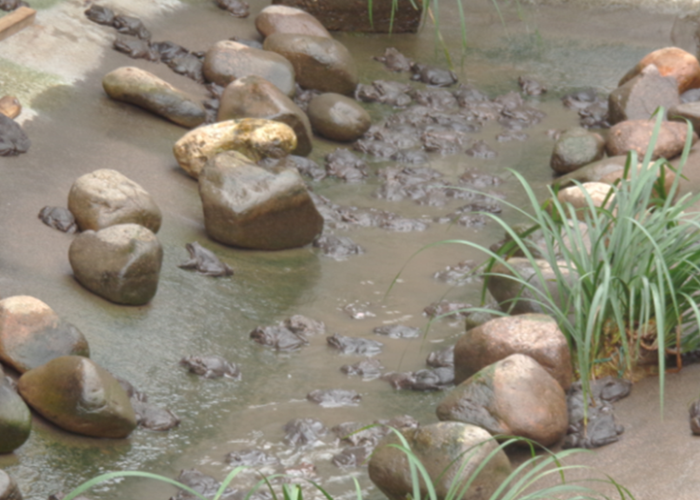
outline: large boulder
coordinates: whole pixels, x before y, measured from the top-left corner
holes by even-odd
[[[566,396],[561,386],[539,363],[529,356],[522,354],[512,354],[506,358],[486,367],[450,391],[437,407],[437,416],[442,421],[458,421],[482,427],[494,435],[504,435],[524,437],[535,441],[544,446],[554,445],[565,435],[568,424]]]
[[[0,500],[22,500],[22,495],[16,482],[13,477],[8,474],[4,471],[0,469]]]
[[[609,156],[625,155],[632,150],[637,152],[639,159],[643,158],[649,146],[655,125],[655,120],[629,120],[615,124],[609,131],[606,146],[606,151]],[[661,157],[671,159],[682,152],[685,142],[688,128],[686,123],[663,121],[661,125],[656,143],[655,142],[652,158],[654,160]],[[693,142],[697,141],[697,134],[693,132]]]
[[[143,305],[149,302],[156,294],[163,255],[163,250],[155,234],[145,227],[135,224],[120,224],[97,231],[86,231],[75,237],[69,249],[69,260],[77,281],[90,291],[117,304],[132,305]]]
[[[358,73],[353,57],[346,47],[339,42],[331,38],[305,35],[287,34],[278,33],[268,36],[264,42],[264,49],[280,55],[290,61],[294,68],[298,84],[305,89],[317,90],[321,92],[333,92],[345,95],[352,95],[358,82]]]
[[[573,371],[568,343],[554,319],[547,315],[531,313],[513,316],[495,318],[467,331],[455,344],[454,353],[455,383],[459,384],[487,366],[513,354],[526,354],[534,359],[557,380],[564,390],[568,389],[572,383]]]
[[[638,120],[649,119],[660,105],[666,110],[681,103],[676,81],[672,76],[662,76],[655,65],[649,65],[636,76],[610,93],[609,98],[609,106],[608,121],[612,124],[628,120]]]
[[[228,120],[197,128],[189,132],[176,142],[173,149],[174,155],[180,167],[196,180],[199,176],[206,162],[221,152],[233,150],[244,155],[254,162],[267,158],[283,158],[296,149],[297,145],[297,138],[295,132],[289,125],[276,121],[261,119],[245,118],[238,120]]]
[[[491,274],[487,279],[487,288],[503,310],[513,314],[536,313],[547,313],[540,304],[544,296],[550,294],[555,303],[560,303],[558,284],[558,277],[551,265],[545,259],[535,259],[536,270],[528,258],[522,257],[513,257],[507,260],[508,265],[498,262],[491,270]],[[571,272],[563,261],[559,264],[559,270],[567,280],[572,280],[578,279],[575,272]],[[527,283],[536,290],[532,290],[522,283]],[[538,271],[543,279],[538,279]]]
[[[482,500],[490,498],[511,472],[510,462],[503,450],[496,450],[497,444],[485,430],[476,426],[457,422],[441,422],[419,427],[401,430],[412,452],[422,464],[433,482],[437,499],[443,500],[448,497],[448,493],[453,485],[463,488],[472,476],[476,475],[462,496],[453,498],[460,500]],[[377,444],[368,465],[369,478],[391,500],[404,500],[413,494],[411,472],[406,454],[394,446],[403,446],[398,436],[392,431]],[[425,483],[421,480],[421,498],[426,498],[428,494]]]
[[[22,373],[37,367],[57,357],[68,355],[77,355],[89,357],[89,346],[83,334],[73,325],[63,320],[46,304],[40,300],[30,296],[14,296],[0,300],[0,361]]]
[[[643,71],[647,66],[652,64],[656,66],[662,76],[672,76],[676,80],[679,94],[689,89],[700,87],[700,64],[695,56],[677,47],[667,47],[652,52],[647,55],[620,80],[618,86],[623,85]]]
[[[264,8],[258,15],[255,20],[256,28],[263,37],[276,33],[299,34],[331,38],[330,34],[322,24],[315,17],[301,9],[280,5],[271,5]]]
[[[217,118],[218,121],[246,118],[257,118],[277,121],[289,125],[293,130],[296,136],[297,146],[291,153],[300,156],[307,156],[312,150],[312,133],[310,121],[305,112],[287,96],[271,83],[263,78],[255,75],[250,75],[231,82],[225,89],[221,97]]]
[[[22,399],[6,380],[1,367],[0,370],[0,454],[10,453],[22,445],[29,437],[31,429],[31,413],[29,409]],[[3,484],[3,471],[0,469],[0,499],[4,498],[3,493],[5,484]]]
[[[303,246],[312,242],[323,229],[323,218],[318,212],[306,188],[305,183],[296,169],[284,168],[272,172],[249,162],[247,158],[235,152],[226,152],[218,155],[208,162],[199,177],[199,187],[204,213],[206,231],[212,239],[231,246],[264,250],[278,250]]]
[[[90,359],[78,356],[64,356],[51,361],[22,375],[18,383],[19,392],[24,399],[34,410],[59,427],[78,434],[95,437],[114,438],[126,438],[136,426],[136,417],[127,394],[117,379]]]
[[[84,175],[78,178],[71,187],[68,198],[68,208],[75,218],[80,230],[99,230],[113,225],[131,223],[142,225],[155,233],[159,230],[162,219],[161,211],[150,195],[138,184],[117,171],[109,169],[100,169]]]
[[[291,96],[295,91],[295,74],[293,65],[284,57],[275,53],[259,49],[233,41],[220,41],[210,48],[205,55],[203,66],[204,77],[209,81],[224,87],[236,79],[250,75],[256,75],[266,79],[276,86],[286,95]]]
[[[196,127],[204,122],[206,118],[206,113],[203,105],[192,97],[151,73],[135,67],[121,67],[105,75],[102,82],[104,90],[112,99],[133,104],[165,118],[179,125],[190,128]]]
[[[555,143],[550,162],[551,168],[558,173],[565,174],[576,170],[583,166],[595,161],[600,160],[604,154],[605,141],[599,134],[589,131],[580,127],[576,127],[565,131]]]
[[[311,99],[308,105],[307,112],[313,128],[322,136],[332,140],[347,142],[354,141],[360,138],[371,126],[371,118],[368,112],[354,99],[335,93],[324,93]]]

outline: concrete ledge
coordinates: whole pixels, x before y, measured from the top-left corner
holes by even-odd
[[[5,39],[14,34],[20,31],[34,22],[36,10],[23,6],[15,10],[0,18],[0,41]]]

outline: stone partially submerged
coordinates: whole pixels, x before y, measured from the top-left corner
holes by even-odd
[[[206,231],[214,240],[230,246],[263,250],[277,250],[300,247],[311,243],[323,228],[323,220],[310,197],[303,180],[296,169],[282,169],[274,173],[246,161],[245,157],[235,152],[226,152],[218,155],[205,166],[199,177],[199,188],[203,206]]]
[[[246,161],[257,162],[265,158],[282,158],[288,155],[297,148],[297,138],[294,130],[285,123],[265,119],[245,118],[238,120],[228,120],[200,127],[187,133],[175,143],[173,150],[174,155],[181,168],[194,178],[198,178],[206,163],[220,153],[227,151],[235,151],[246,157]]]

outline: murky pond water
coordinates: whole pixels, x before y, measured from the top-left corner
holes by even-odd
[[[298,455],[284,445],[282,425],[296,417],[315,417],[329,427],[345,421],[366,422],[409,413],[422,423],[437,421],[433,411],[442,394],[395,391],[381,379],[367,382],[341,374],[339,367],[362,358],[340,355],[327,347],[325,337],[315,337],[299,352],[276,353],[249,340],[249,332],[258,325],[271,325],[295,313],[325,321],[329,332],[384,341],[384,352],[377,357],[387,370],[420,370],[429,352],[454,342],[464,329],[461,321],[435,321],[421,340],[378,339],[371,329],[396,322],[425,329],[424,307],[441,298],[478,304],[479,284],[451,287],[432,278],[433,273],[465,259],[482,260],[481,254],[465,245],[437,246],[415,255],[420,248],[443,239],[459,239],[488,245],[503,234],[495,222],[473,229],[432,223],[425,232],[397,233],[375,228],[341,230],[366,249],[366,253],[338,263],[309,248],[270,253],[230,249],[209,240],[205,234],[196,182],[177,167],[171,145],[186,131],[138,109],[108,100],[101,87],[101,77],[116,67],[135,64],[203,97],[202,88],[162,66],[130,59],[108,50],[85,78],[71,86],[52,86],[30,104],[38,115],[24,126],[33,143],[29,154],[0,160],[0,296],[31,295],[42,300],[86,334],[94,360],[148,394],[151,401],[176,411],[183,424],[164,434],[139,429],[126,441],[88,439],[65,433],[37,418],[30,440],[13,455],[0,457],[0,465],[18,478],[26,499],[42,499],[55,490],[68,489],[101,472],[138,469],[175,477],[182,468],[196,468],[221,479],[229,468],[223,458],[228,452],[259,446],[279,454],[290,467],[304,460],[316,464],[319,481],[335,493],[350,491],[354,475],[372,496],[376,496],[362,468],[342,471],[331,465],[332,442]],[[649,51],[668,44],[672,17],[627,10],[580,9],[574,6],[523,6],[524,21],[514,7],[504,7],[504,25],[488,1],[466,5],[468,50],[460,62],[460,29],[453,4],[442,1],[443,34],[454,55],[460,81],[471,83],[491,96],[518,89],[516,79],[522,74],[537,78],[551,89],[548,94],[527,101],[548,115],[541,123],[527,130],[530,139],[499,144],[494,139],[501,127],[492,123],[476,134],[499,151],[497,159],[431,155],[430,165],[453,181],[469,167],[503,177],[504,183],[496,189],[512,204],[524,205],[524,197],[508,168],[524,173],[541,195],[552,175],[548,166],[552,143],[544,131],[575,126],[578,116],[562,106],[559,98],[565,91],[590,86],[609,92],[628,68]],[[72,237],[45,227],[36,217],[43,205],[65,205],[70,184],[79,176],[99,168],[114,168],[143,186],[154,198],[165,215],[159,236],[166,251],[158,294],[146,307],[118,307],[91,294],[74,281],[66,254]],[[267,2],[251,2],[253,14],[249,20],[238,20],[218,11],[211,1],[192,1],[148,23],[155,40],[169,40],[200,51],[221,39],[257,37],[251,19]],[[336,35],[349,47],[361,69],[361,82],[395,78],[407,81],[407,76],[391,74],[371,58],[392,45],[417,61],[446,65],[429,26],[418,35]],[[314,190],[337,203],[385,209],[409,217],[430,219],[454,210],[460,202],[438,208],[377,200],[373,195],[380,181],[373,175],[365,184],[346,184],[333,179],[311,184]],[[243,381],[201,379],[187,373],[177,362],[185,355],[217,353],[241,365]],[[211,279],[177,268],[186,257],[185,244],[195,240],[210,248],[236,271],[232,278]],[[132,481],[93,489],[95,498],[167,498],[174,490],[151,482]],[[304,399],[310,390],[348,388],[363,395],[356,407],[322,408]],[[356,321],[341,309],[353,302],[368,303],[373,316]],[[320,163],[338,145],[318,139],[311,157]],[[392,111],[383,105],[366,105],[377,122]],[[374,172],[390,163],[369,160]],[[16,92],[11,79],[0,94]],[[509,221],[518,220],[512,209],[502,215]],[[403,267],[399,282],[386,293]]]

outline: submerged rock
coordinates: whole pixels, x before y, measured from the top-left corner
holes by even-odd
[[[204,123],[206,117],[204,107],[192,97],[151,73],[135,67],[121,67],[105,75],[102,82],[105,92],[113,99],[138,106],[187,128],[193,128]]]
[[[241,380],[241,373],[239,368],[236,364],[232,363],[218,355],[210,355],[208,356],[189,356],[185,357],[180,360],[181,365],[187,367],[190,372],[209,379],[215,378],[226,377],[237,380]]]
[[[191,258],[177,266],[183,269],[192,269],[202,275],[216,277],[229,276],[233,275],[233,271],[228,265],[224,263],[211,251],[203,247],[197,242],[185,244],[190,257]]]
[[[18,386],[20,394],[31,407],[47,419],[58,426],[75,433],[95,437],[126,438],[136,426],[136,418],[127,393],[111,374],[89,359],[79,356],[64,356],[55,359],[22,375],[19,380]]]

